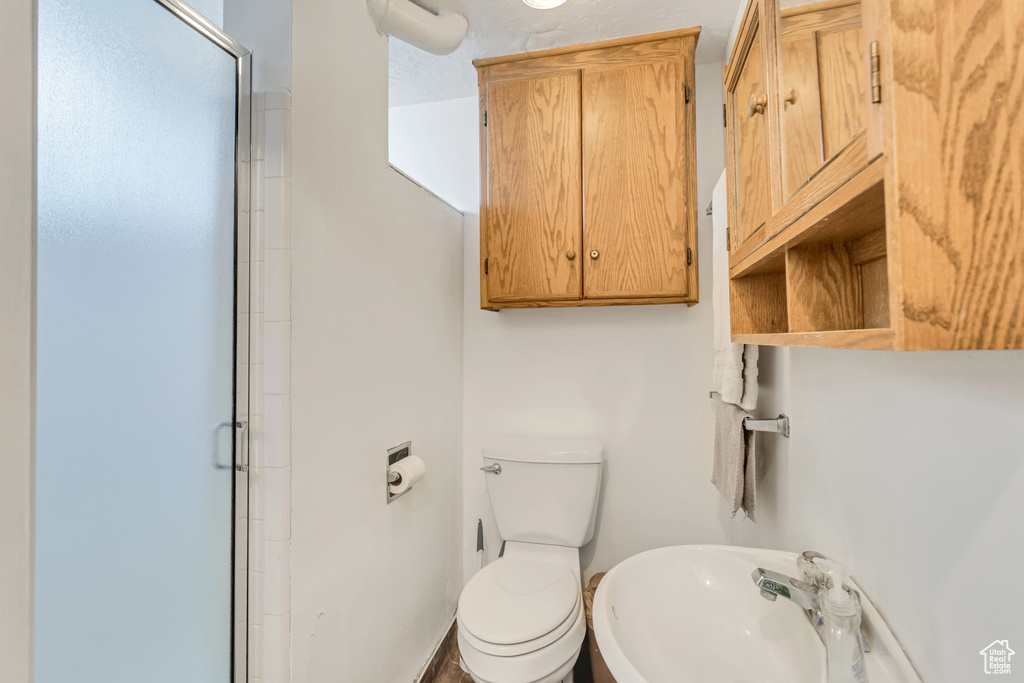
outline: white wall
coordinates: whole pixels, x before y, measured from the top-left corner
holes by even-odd
[[[792,438],[778,441],[765,479],[761,523],[736,525],[731,538],[736,544],[824,552],[844,562],[884,615],[926,682],[957,683],[983,678],[980,650],[996,639],[1007,639],[1019,652],[1024,639],[1024,592],[1020,579],[1024,550],[1020,526],[1024,516],[1024,352],[865,352],[816,349],[770,349],[762,358],[762,378],[769,393],[762,409],[783,412],[792,418]]]
[[[0,110],[0,468],[4,472],[0,478],[0,680],[12,683],[31,683],[33,660],[33,568],[35,397],[35,236],[36,232],[35,153],[35,1],[18,0],[0,3],[0,92],[4,92],[4,105]]]
[[[233,38],[252,51],[252,75],[254,92],[276,89],[291,89],[291,0],[216,0],[223,3],[224,30]]]
[[[478,126],[479,114],[479,99],[474,97],[447,101],[392,107],[389,111],[389,159],[390,163],[459,210],[468,213],[478,213],[480,191]]]
[[[724,58],[727,65],[729,62],[734,45],[737,38],[739,29],[748,4],[749,3],[740,1],[736,16],[727,41],[726,50]]]
[[[462,216],[387,166],[387,41],[377,34],[362,2],[294,1],[293,10],[292,456],[292,673],[297,683],[412,681],[449,624],[462,586],[460,557],[462,366]],[[394,504],[385,505],[386,449],[409,439],[427,464],[427,478]]]
[[[600,439],[605,444],[607,460],[595,538],[581,553],[585,574],[606,570],[634,553],[661,546],[686,543],[725,543],[727,538],[715,489],[709,484],[713,435],[712,407],[707,394],[711,388],[712,356],[710,239],[711,219],[704,214],[714,185],[724,166],[724,134],[721,122],[721,64],[697,67],[697,123],[700,304],[691,308],[680,305],[481,311],[479,307],[479,216],[468,214],[465,265],[464,523],[463,538],[466,580],[475,569],[476,519],[484,518],[488,560],[496,558],[500,544],[487,501],[483,475],[479,471],[481,446],[487,438],[503,434],[586,436]],[[678,483],[670,489],[662,485],[667,479]]]

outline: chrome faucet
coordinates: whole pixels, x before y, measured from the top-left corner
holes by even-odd
[[[764,598],[773,602],[780,596],[790,600],[801,607],[821,640],[825,644],[825,626],[817,591],[823,586],[816,586],[783,574],[762,568],[756,568],[752,574],[752,579]],[[870,644],[862,625],[858,638],[863,652],[870,652]],[[861,611],[859,594],[855,590],[851,590],[859,613]]]
[[[774,602],[779,595],[794,602],[809,613],[817,613],[820,617],[820,610],[816,587],[812,585],[788,576],[762,568],[757,568],[752,575],[752,579],[760,590],[762,596],[769,600]]]

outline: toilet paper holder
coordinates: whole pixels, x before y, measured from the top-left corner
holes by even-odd
[[[392,493],[391,485],[397,483],[401,480],[401,475],[397,472],[391,470],[391,466],[403,459],[411,455],[412,442],[409,441],[389,449],[387,453],[388,467],[385,486],[386,492],[386,502],[389,504],[412,490],[411,488],[397,494]]]

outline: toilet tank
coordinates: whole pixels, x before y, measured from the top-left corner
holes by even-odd
[[[499,533],[503,540],[564,546],[580,548],[593,537],[600,490],[603,462],[603,447],[599,441],[576,439],[505,438],[488,443],[482,448],[483,466],[501,465],[501,474],[485,473],[486,486]]]

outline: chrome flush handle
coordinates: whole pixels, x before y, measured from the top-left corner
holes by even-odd
[[[502,473],[502,469],[501,465],[496,463],[497,464],[481,467],[480,470],[488,473],[492,473],[496,475],[500,475]]]

